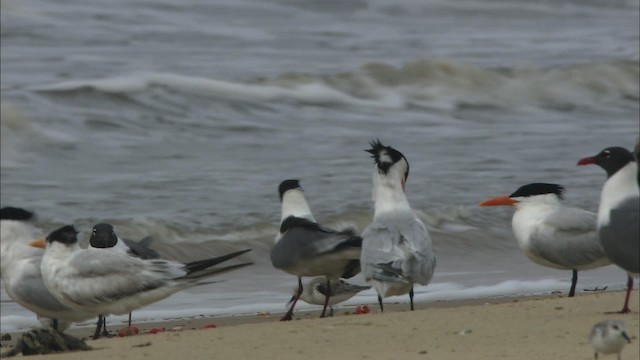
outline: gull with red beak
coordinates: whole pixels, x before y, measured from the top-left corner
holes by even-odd
[[[609,147],[594,156],[581,159],[577,165],[585,165],[594,164],[600,166],[607,174],[607,179],[604,184],[601,194],[597,224],[601,243],[607,255],[613,263],[628,272],[627,289],[624,306],[620,313],[626,313],[630,311],[628,305],[633,283],[633,276],[637,276],[640,272],[640,178],[638,172],[638,165],[633,156],[628,150],[621,147]]]
[[[378,302],[383,312],[383,298],[390,296],[409,294],[411,311],[413,310],[414,284],[428,285],[433,275],[437,263],[432,250],[432,242],[426,226],[416,215],[410,205],[405,193],[405,186],[409,171],[409,163],[402,153],[389,146],[385,146],[379,140],[370,142],[371,149],[365,150],[372,154],[374,161],[373,182],[374,220],[362,233],[363,240],[362,253],[360,260],[365,280],[371,284],[378,294]]]
[[[512,219],[512,229],[519,246],[530,260],[540,265],[557,269],[572,270],[573,274],[569,297],[574,297],[578,274],[578,270],[586,270],[610,264],[598,237],[596,225],[596,214],[582,209],[566,207],[562,203],[564,188],[558,184],[538,183],[532,183],[521,187],[510,195],[492,198],[481,202],[478,206],[515,206],[516,210]]]

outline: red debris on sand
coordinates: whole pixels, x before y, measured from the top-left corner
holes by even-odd
[[[213,324],[208,324],[203,326],[199,329],[204,329],[217,328],[217,326]]]
[[[144,334],[154,334],[162,332],[165,332],[165,328],[154,328],[144,332]]]
[[[128,326],[119,330],[117,336],[122,337],[136,335],[139,333],[139,329],[135,326]]]
[[[363,305],[356,307],[355,314],[357,315],[364,314],[368,314],[370,311],[369,307],[365,305],[361,306]]]

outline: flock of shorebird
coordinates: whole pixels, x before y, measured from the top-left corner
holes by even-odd
[[[112,225],[103,223],[94,226],[88,248],[80,248],[74,225],[67,225],[50,232],[44,240],[33,241],[38,230],[30,223],[34,213],[18,208],[4,207],[1,211],[1,274],[7,294],[18,303],[38,315],[42,322],[64,331],[71,323],[99,317],[94,337],[99,338],[104,316],[111,314],[125,314],[192,286],[204,284],[210,277],[247,266],[252,263],[221,264],[251,250],[244,250],[214,258],[184,263],[162,259],[149,246],[152,240],[133,241],[118,237]],[[384,310],[383,298],[407,294],[413,311],[414,284],[427,285],[434,274],[436,263],[428,228],[414,213],[404,192],[409,173],[409,163],[401,152],[376,140],[371,142],[368,151],[374,159],[373,183],[374,219],[359,236],[354,229],[334,230],[321,225],[315,220],[298,180],[284,180],[278,188],[282,207],[280,227],[271,252],[271,260],[274,267],[297,277],[298,284],[288,310],[280,320],[292,320],[294,307],[299,299],[324,306],[320,317],[325,317],[328,306],[344,301],[360,291],[373,287],[377,293],[380,310]],[[640,274],[639,236],[640,174],[632,153],[621,147],[609,147],[594,156],[579,160],[578,165],[596,164],[606,171],[607,178],[602,191],[598,213],[562,206],[564,188],[558,184],[533,183],[521,187],[511,194],[486,200],[479,206],[515,205],[512,223],[514,235],[527,257],[537,264],[558,269],[572,270],[573,276],[569,296],[574,296],[578,271],[613,263],[628,272],[628,288],[622,312],[629,312],[629,298],[633,284],[632,276]],[[617,320],[608,320],[595,325],[589,338],[597,353],[618,353],[628,340],[623,323]],[[371,286],[358,286],[343,281],[360,273]],[[302,277],[314,277],[303,286]]]

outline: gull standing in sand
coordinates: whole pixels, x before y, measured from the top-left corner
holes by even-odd
[[[597,214],[582,209],[566,207],[562,203],[565,189],[561,185],[544,183],[532,183],[522,186],[510,195],[492,198],[481,202],[478,206],[491,206],[510,205],[516,208],[512,220],[513,233],[520,247],[531,261],[543,266],[565,270],[572,270],[573,274],[569,297],[574,297],[578,276],[578,271],[596,268],[610,264],[598,237],[596,222]]]
[[[41,272],[41,261],[45,251],[39,246],[30,245],[40,234],[31,222],[35,215],[31,212],[20,208],[10,207],[5,207],[0,210],[0,273],[7,294],[18,304],[35,313],[42,324],[58,330],[66,330],[74,322],[84,321],[99,316],[95,311],[77,311],[64,305],[53,296],[44,284]]]
[[[112,251],[143,259],[155,259],[159,258],[159,254],[148,246],[154,240],[149,235],[138,242],[124,238],[119,238],[115,232],[114,228],[111,224],[105,223],[101,223],[94,226],[91,234],[88,249],[107,251]],[[102,326],[102,335],[109,335],[106,329],[106,319],[100,314],[97,325],[93,338],[97,340],[100,336],[100,329]],[[131,327],[131,322],[132,316],[130,311],[128,321],[128,326]]]
[[[321,226],[315,222],[298,180],[284,180],[279,187],[279,192],[282,205],[282,219],[279,232],[275,239],[276,243],[271,252],[271,260],[274,267],[296,276],[298,280],[298,288],[288,312],[282,317],[281,321],[292,320],[293,310],[303,291],[302,277],[311,276],[323,276],[326,281],[327,290],[321,317],[325,316],[332,292],[330,281],[342,278],[350,278],[360,272],[360,253],[363,239],[350,230],[338,231]]]
[[[47,244],[41,265],[44,283],[49,290],[59,301],[72,309],[106,315],[111,314],[121,315],[163,299],[177,292],[200,284],[209,277],[250,265],[252,263],[243,263],[221,267],[213,267],[249,251],[251,249],[236,252],[219,257],[186,263],[157,259],[147,260],[111,251],[98,251],[79,248],[77,233],[73,225],[66,225],[50,233],[46,239]]]
[[[598,359],[598,354],[617,354],[617,360],[621,359],[620,354],[623,348],[628,343],[632,343],[626,332],[625,325],[622,320],[604,320],[594,325],[589,336],[589,341],[595,350],[594,355],[594,359]]]
[[[328,304],[330,305],[330,315],[333,316],[333,305],[341,303],[350,299],[360,292],[371,288],[371,286],[363,286],[349,283],[341,279],[336,280],[331,280],[331,292]],[[300,297],[301,300],[309,304],[318,305],[324,305],[327,293],[326,280],[324,277],[315,277],[308,281],[304,286],[304,290]],[[296,288],[293,295],[287,304],[288,306],[294,299],[298,289]]]
[[[609,147],[594,156],[581,159],[577,165],[596,164],[605,170],[607,177],[601,193],[597,224],[601,242],[606,254],[612,262],[629,273],[627,281],[627,292],[624,305],[620,313],[626,313],[630,311],[628,304],[633,285],[633,276],[638,276],[640,271],[640,182],[638,164],[629,150],[619,147]]]
[[[361,262],[364,277],[376,290],[381,311],[384,311],[382,298],[409,293],[411,310],[414,310],[414,282],[425,286],[431,281],[436,265],[436,260],[432,251],[432,242],[426,226],[414,213],[405,194],[405,187],[409,172],[409,164],[404,155],[394,148],[384,145],[379,140],[370,142],[371,148],[367,152],[371,153],[374,160],[373,182],[374,220],[362,233],[363,243]]]

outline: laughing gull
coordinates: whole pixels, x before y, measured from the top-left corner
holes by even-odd
[[[294,308],[303,291],[302,277],[313,276],[323,276],[326,281],[327,291],[321,317],[325,316],[331,293],[331,286],[330,281],[354,276],[361,270],[359,261],[362,243],[362,238],[356,235],[352,230],[338,231],[324,227],[315,222],[298,181],[294,180],[284,180],[279,187],[279,191],[282,204],[282,219],[279,233],[276,237],[276,243],[271,252],[271,260],[274,267],[296,276],[298,280],[298,290],[287,313],[282,317],[281,321],[291,320]]]
[[[609,147],[594,156],[581,159],[577,165],[596,164],[605,170],[607,178],[602,189],[598,214],[598,231],[604,250],[611,261],[629,273],[627,281],[627,292],[624,306],[620,313],[626,313],[630,311],[628,304],[633,285],[633,276],[640,274],[640,216],[640,186],[638,180],[638,165],[633,156],[628,150],[621,147]]]
[[[382,298],[409,293],[410,309],[414,310],[413,297],[414,293],[413,288],[415,283],[426,285],[431,281],[436,265],[436,260],[432,251],[432,242],[426,226],[416,215],[412,209],[405,194],[405,186],[409,171],[409,164],[404,155],[394,148],[384,145],[379,140],[370,142],[371,148],[367,152],[371,153],[375,163],[373,174],[373,199],[375,203],[373,221],[362,233],[363,243],[361,259],[362,271],[366,281],[372,284],[377,293],[381,311],[384,311]]]
[[[539,183],[532,183],[521,187],[510,195],[492,198],[481,202],[478,206],[491,206],[510,205],[516,208],[512,220],[513,233],[520,247],[531,261],[543,266],[565,270],[572,270],[573,274],[569,297],[574,297],[578,274],[578,270],[585,270],[608,265],[610,262],[601,245],[596,224],[597,214],[582,209],[566,207],[562,203],[565,188],[557,184]]]

